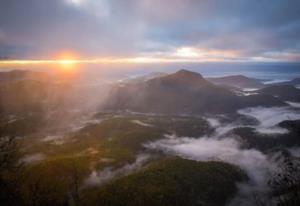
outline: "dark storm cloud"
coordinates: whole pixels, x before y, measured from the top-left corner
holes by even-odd
[[[85,54],[104,55],[132,55],[171,52],[181,47],[190,47],[204,49],[238,51],[242,57],[260,57],[273,58],[281,60],[298,60],[300,51],[300,42],[299,38],[300,26],[300,1],[296,0],[232,0],[228,1],[214,0],[121,0],[20,0],[2,0],[0,4],[0,34],[1,56],[7,52],[10,56],[13,51],[5,48],[14,48],[13,50],[18,56],[22,52],[27,55],[46,54],[64,49],[73,49]],[[20,51],[16,52],[18,46]]]

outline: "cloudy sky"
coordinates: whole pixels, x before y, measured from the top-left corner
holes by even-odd
[[[300,61],[300,0],[295,0],[0,0],[0,57],[15,59],[49,59],[53,58],[62,51],[71,51],[84,59],[101,58],[143,58],[178,61]]]

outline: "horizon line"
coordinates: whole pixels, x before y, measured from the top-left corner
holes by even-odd
[[[0,66],[17,65],[52,65],[59,64],[57,65],[67,64],[71,65],[84,64],[123,64],[121,63],[130,64],[154,64],[175,63],[281,63],[296,64],[300,64],[300,61],[283,61],[271,59],[265,60],[233,59],[221,59],[221,60],[213,58],[204,60],[203,59],[185,58],[167,58],[145,57],[133,57],[131,58],[106,58],[84,59],[0,59]]]

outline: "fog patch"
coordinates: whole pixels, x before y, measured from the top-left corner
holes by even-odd
[[[264,81],[264,84],[269,85],[267,84],[272,84],[281,83],[288,82],[291,80],[287,79],[274,79],[270,80]]]
[[[147,160],[149,160],[150,156],[149,154],[140,154],[142,155],[138,155],[135,161],[135,162],[126,165],[120,168],[118,168],[108,167],[100,171],[98,171],[94,170],[85,181],[85,186],[97,186],[102,185],[113,179],[113,178],[120,177],[127,175],[131,172],[138,169],[142,167]]]
[[[296,108],[300,108],[300,103],[298,102],[293,102],[287,101],[286,103],[291,106]]]
[[[227,134],[234,129],[243,126],[248,126],[250,125],[246,125],[239,121],[235,122],[227,123],[221,123],[220,119],[219,118],[209,117],[207,118],[203,118],[209,123],[212,128],[214,128],[214,134],[213,132],[212,136],[217,137],[215,136],[219,137],[223,136]]]
[[[268,135],[273,134],[284,134],[289,132],[289,130],[278,126],[279,123],[286,120],[295,120],[300,119],[300,111],[289,107],[268,107],[270,108],[262,107],[253,107],[251,108],[247,108],[238,110],[238,114],[249,117],[258,121],[257,125],[250,122],[240,121],[238,119],[229,123],[221,123],[220,118],[214,117],[203,118],[215,129],[213,136],[219,136],[217,137],[223,136],[227,134],[231,131],[236,128],[243,127],[249,127],[254,128],[257,132]]]
[[[104,120],[100,118],[94,118],[92,117],[96,114],[95,113],[91,113],[91,114],[84,116],[81,117],[74,121],[71,125],[71,132],[76,132],[82,129],[88,125],[95,124],[99,124]]]
[[[141,126],[148,127],[153,127],[153,125],[143,122],[139,120],[132,120],[131,122]]]
[[[243,88],[240,93],[242,96],[245,96],[256,95],[260,93],[254,92],[260,89],[258,88]]]
[[[175,155],[188,159],[199,161],[222,161],[239,167],[246,172],[249,178],[249,182],[238,183],[239,192],[230,204],[235,206],[242,205],[254,205],[252,196],[255,191],[261,194],[267,193],[268,189],[267,180],[274,171],[279,170],[275,160],[269,156],[255,149],[243,149],[237,139],[227,137],[229,138],[204,137],[199,139],[186,137],[178,138],[172,136],[171,138],[167,137],[164,139],[146,144],[145,147],[150,149],[162,151],[168,154]]]
[[[44,142],[56,145],[62,145],[66,143],[66,139],[67,139],[65,135],[49,135],[40,140],[43,142]]]
[[[215,128],[220,126],[221,125],[220,121],[216,118],[209,117],[211,118],[205,118],[206,122],[207,120],[208,122],[209,123],[211,127]]]
[[[246,172],[250,180],[247,182],[237,183],[238,187],[238,193],[234,199],[230,202],[230,206],[248,205],[255,205],[253,195],[256,193],[262,195],[267,195],[269,191],[268,182],[270,177],[280,170],[280,166],[283,156],[281,153],[272,153],[266,154],[254,148],[248,149],[243,147],[242,137],[237,136],[231,132],[233,129],[241,127],[251,127],[255,129],[260,133],[269,134],[285,133],[289,131],[277,125],[284,120],[293,120],[300,119],[300,114],[297,110],[290,107],[272,107],[270,108],[258,107],[239,110],[238,113],[249,118],[258,120],[252,123],[252,121],[244,121],[242,117],[230,122],[222,121],[222,117],[216,116],[205,118],[214,129],[214,132],[208,136],[200,138],[178,137],[175,135],[165,135],[164,139],[148,143],[144,145],[148,149],[161,151],[168,154],[175,155],[188,159],[199,161],[220,161],[239,166],[243,170]],[[288,148],[292,156],[300,157],[300,148]]]
[[[223,125],[219,127],[218,126],[215,130],[215,135],[218,136],[223,136],[227,134],[234,129],[240,127],[238,126],[242,126],[243,125],[233,124],[226,124],[224,125]]]
[[[254,107],[252,108],[247,108],[239,110],[238,113],[244,115],[250,116],[256,118],[260,123],[259,125],[254,127],[258,132],[266,134],[277,134],[275,133],[281,134],[288,133],[288,130],[284,128],[279,127],[278,124],[283,121],[286,120],[295,120],[300,119],[300,113],[296,110],[294,110],[288,107],[272,107],[268,108],[264,107]]]
[[[254,95],[258,95],[260,93],[250,92],[243,92],[243,96],[249,96]]]
[[[50,142],[56,140],[62,139],[64,137],[61,135],[49,135],[42,139],[43,142]]]
[[[239,166],[247,172],[249,176],[255,183],[259,183],[263,182],[266,176],[266,171],[270,168],[272,168],[272,166],[269,162],[266,155],[259,151],[254,149],[241,149],[240,143],[236,140],[232,138],[211,138],[206,137],[197,139],[193,138],[168,138],[149,143],[145,147],[152,149],[165,151],[165,152],[181,156],[185,158],[191,159],[199,161],[221,161],[230,163]]]
[[[259,88],[243,88],[242,91],[245,92],[251,92],[259,90]]]
[[[39,162],[45,159],[47,157],[44,154],[40,153],[33,153],[35,154],[30,154],[26,155],[22,158],[20,160],[21,163],[30,164]]]

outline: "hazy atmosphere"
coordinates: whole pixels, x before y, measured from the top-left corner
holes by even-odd
[[[300,0],[227,0],[0,0],[0,204],[6,206],[210,206],[300,206]]]

